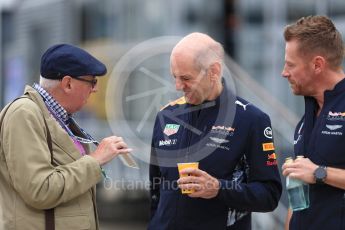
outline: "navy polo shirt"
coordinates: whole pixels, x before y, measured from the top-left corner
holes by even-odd
[[[294,138],[294,147],[295,155],[303,155],[311,160],[314,164],[338,168],[345,169],[345,78],[337,84],[333,90],[325,91],[324,96],[324,104],[319,116],[316,116],[318,105],[315,99],[311,97],[305,97],[305,113],[301,120],[296,127]],[[310,184],[310,208],[300,211],[294,211],[290,224],[290,229],[296,230],[315,229],[315,230],[327,228],[332,230],[345,229],[345,191],[325,184]]]

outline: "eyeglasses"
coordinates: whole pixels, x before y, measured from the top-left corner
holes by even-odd
[[[91,84],[92,88],[95,88],[96,85],[98,80],[95,78],[94,78],[91,80],[89,80],[81,78],[73,78],[80,81],[82,81],[87,82]]]

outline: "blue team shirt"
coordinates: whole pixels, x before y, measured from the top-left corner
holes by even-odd
[[[316,100],[311,97],[305,97],[305,113],[301,120],[297,125],[294,137],[294,150],[296,155],[303,155],[316,164],[326,166],[345,169],[345,79],[337,84],[333,90],[325,91],[324,96],[324,105],[318,117],[315,115],[318,108]],[[295,230],[315,229],[315,230],[327,228],[334,230],[345,230],[345,191],[325,184],[311,184],[309,197],[310,199],[310,207],[302,211],[295,211],[290,222],[290,229]]]
[[[248,102],[238,97],[231,101],[225,88],[219,97],[213,101],[209,101],[197,106],[190,105],[182,98],[169,105],[158,113],[153,131],[151,157],[150,175],[151,187],[151,218],[148,229],[152,230],[157,229],[161,230],[170,229],[196,229],[200,230],[219,229],[251,229],[251,217],[250,212],[267,212],[275,209],[279,201],[282,189],[277,164],[270,119],[267,115]],[[220,181],[221,187],[217,196],[211,199],[193,198],[183,195],[177,187],[176,182],[179,177],[176,162],[198,161],[200,169],[205,171]],[[174,163],[169,166],[165,165],[168,160]],[[226,113],[232,108],[235,113]],[[239,183],[234,182],[240,177]],[[227,107],[223,105],[231,102]],[[239,165],[244,166],[239,169]]]

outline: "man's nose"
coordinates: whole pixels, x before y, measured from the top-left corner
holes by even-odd
[[[97,84],[93,86],[91,90],[91,93],[96,93],[98,90],[98,84]]]
[[[175,87],[177,91],[179,91],[183,90],[183,83],[181,82],[182,81],[176,78],[175,81]]]
[[[285,69],[285,67],[284,67],[281,73],[282,77],[286,78],[290,75],[289,74]]]

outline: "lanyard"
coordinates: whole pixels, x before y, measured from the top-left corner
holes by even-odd
[[[61,120],[60,116],[58,116],[53,108],[51,107],[48,99],[39,88],[36,83],[35,83],[33,87],[41,96],[46,106],[49,111],[60,125],[68,134],[71,138],[82,143],[88,144],[92,143],[97,147],[99,144],[99,142],[95,140],[92,136],[83,130],[72,117],[69,118],[80,132],[82,133],[84,137],[80,137],[74,134],[65,122]],[[110,179],[106,174],[104,169],[100,166],[102,173],[105,178],[105,180]]]
[[[69,119],[79,130],[83,135],[85,137],[82,137],[75,135],[69,127],[56,115],[55,111],[50,108],[50,107],[45,100],[45,104],[46,104],[49,111],[54,117],[58,122],[62,128],[66,131],[71,138],[78,141],[82,143],[88,144],[92,143],[97,147],[99,144],[99,142],[97,141],[89,134],[80,127],[74,119],[75,118],[71,117]],[[109,179],[110,179],[107,175],[104,169],[100,166],[102,173],[102,174],[106,180]]]

